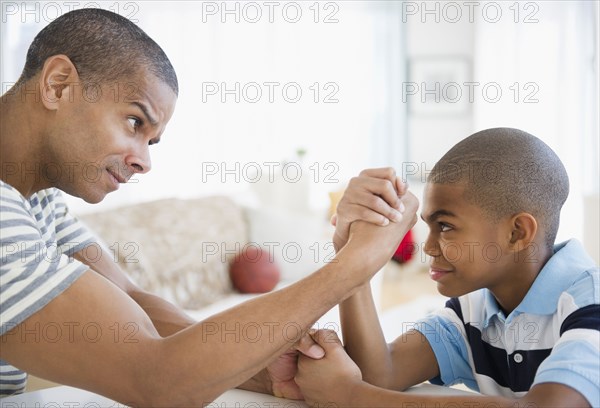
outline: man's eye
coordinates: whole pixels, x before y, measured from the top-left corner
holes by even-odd
[[[128,120],[130,123],[133,129],[136,129],[141,126],[142,123],[138,118],[134,117],[129,117]]]

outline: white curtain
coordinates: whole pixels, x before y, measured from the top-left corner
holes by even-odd
[[[596,254],[597,250],[597,207],[593,210],[596,215],[596,225],[589,223],[584,206],[584,199],[590,195],[597,195],[599,186],[598,153],[598,67],[597,46],[598,10],[596,1],[545,1],[533,2],[505,3],[504,11],[514,18],[505,18],[497,23],[478,21],[475,28],[475,78],[482,83],[498,83],[506,94],[497,102],[493,102],[494,94],[487,98],[478,93],[474,109],[475,129],[505,126],[520,128],[539,137],[555,150],[565,165],[570,177],[571,191],[562,213],[558,240],[575,237],[583,240],[586,228],[595,228]],[[514,5],[518,5],[520,13],[516,16]],[[592,250],[592,242],[586,242]]]

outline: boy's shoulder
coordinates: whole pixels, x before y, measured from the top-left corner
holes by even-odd
[[[540,271],[536,279],[521,302],[514,311],[513,316],[523,314],[528,316],[555,315],[561,321],[575,311],[591,305],[600,305],[600,276],[598,267],[577,240],[571,240],[555,246],[554,254]],[[446,309],[452,309],[463,323],[475,324],[481,327],[486,327],[491,323],[493,316],[500,316],[502,312],[493,295],[488,289],[481,289],[456,298],[450,299],[446,305]]]
[[[555,252],[542,271],[549,269],[548,273],[542,275],[540,272],[540,278],[545,278],[547,282],[561,290],[558,307],[560,308],[561,303],[570,303],[572,308],[579,308],[594,304],[600,304],[600,270],[582,246],[577,240],[571,240],[555,246]]]

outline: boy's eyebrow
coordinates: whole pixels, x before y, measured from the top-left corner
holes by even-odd
[[[456,217],[456,215],[448,210],[441,209],[434,212],[428,216],[424,218],[422,213],[421,215],[421,219],[422,219],[426,222],[430,223],[435,222],[438,217],[445,216]]]

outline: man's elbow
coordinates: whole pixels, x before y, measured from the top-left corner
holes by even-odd
[[[226,390],[204,376],[209,374],[199,366],[195,371],[190,365],[181,364],[171,357],[163,338],[157,342],[159,346],[147,354],[134,368],[132,375],[132,384],[130,388],[133,392],[120,399],[126,404],[137,407],[202,407],[212,402]]]

